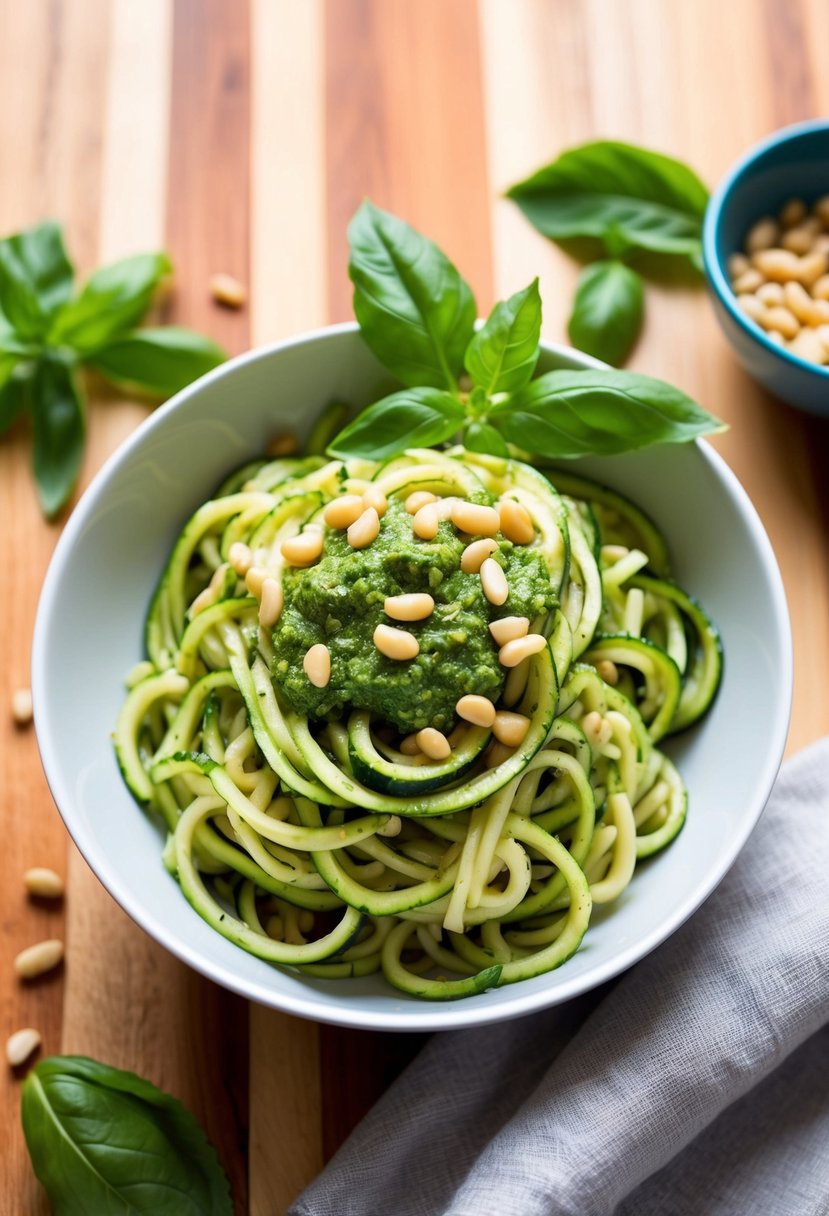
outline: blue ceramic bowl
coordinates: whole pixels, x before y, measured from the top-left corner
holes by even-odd
[[[716,315],[727,338],[746,370],[775,396],[813,414],[829,417],[829,368],[809,363],[769,341],[763,329],[742,312],[731,289],[725,265],[729,256],[742,249],[747,230],[762,216],[776,213],[786,201],[796,196],[809,202],[829,192],[829,121],[823,120],[792,125],[777,132],[750,150],[732,169],[711,197],[704,221],[703,250],[705,269],[713,293]]]

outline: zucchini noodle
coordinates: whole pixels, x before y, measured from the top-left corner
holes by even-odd
[[[254,462],[230,477],[184,526],[152,600],[146,628],[146,658],[130,674],[114,737],[118,761],[132,794],[166,829],[165,863],[194,909],[219,933],[256,957],[319,978],[343,979],[381,971],[391,986],[422,999],[454,999],[541,974],[563,964],[579,948],[595,905],[611,903],[630,885],[637,863],[669,845],[684,824],[688,799],[680,774],[657,743],[701,718],[717,693],[722,660],[719,636],[700,605],[669,578],[667,545],[650,518],[620,495],[573,472],[454,450],[413,450],[384,464],[311,458]],[[422,595],[401,598],[430,601],[457,649],[468,636],[473,590],[489,668],[457,694],[478,708],[464,716],[408,734],[368,704],[334,705],[341,621],[329,622],[326,644],[306,651],[305,672],[291,671],[323,707],[303,712],[283,681],[289,666],[275,619],[308,568],[337,542],[343,552],[345,527],[326,523],[326,506],[339,499],[377,507],[380,539],[412,525],[411,550],[424,558]],[[433,693],[408,676],[407,657],[372,655],[414,716]],[[514,579],[542,571],[544,606],[512,630]],[[452,543],[464,554],[449,603],[427,560],[437,545]],[[510,597],[498,604],[498,583],[468,556],[482,538],[488,558],[505,573]],[[452,514],[460,502],[459,519],[501,519],[483,538],[461,531]],[[434,505],[436,536],[414,523],[414,494]],[[384,618],[391,627],[425,642],[426,621]],[[505,524],[504,505],[532,526],[523,537]],[[473,682],[484,677],[501,688],[486,702]],[[482,703],[497,718],[475,721]],[[504,619],[504,641],[487,627]],[[311,557],[289,560],[305,544]],[[370,510],[360,528],[374,528]]]

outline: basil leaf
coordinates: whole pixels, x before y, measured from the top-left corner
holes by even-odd
[[[531,379],[538,359],[541,324],[541,303],[537,277],[528,287],[496,305],[482,328],[475,333],[465,353],[465,366],[476,385],[482,387],[487,394],[516,391]]]
[[[488,423],[474,421],[469,424],[464,433],[462,442],[469,451],[506,458],[510,456],[509,448],[500,432]]]
[[[55,1216],[76,1216],[82,1212],[103,1216],[130,1216],[149,1212],[156,1216],[232,1216],[233,1210],[227,1180],[214,1152],[193,1116],[175,1099],[139,1077],[83,1057],[51,1057],[43,1060],[28,1074],[22,1088],[22,1124],[35,1173],[46,1190]]]
[[[557,458],[572,458],[589,454],[616,454],[656,444],[685,442],[701,435],[724,429],[724,425],[679,390],[665,382],[632,372],[594,369],[582,371],[555,371],[544,374],[506,402],[494,406],[489,419],[506,439],[529,453]]]
[[[559,158],[507,191],[529,220],[544,234],[558,240],[577,237],[607,238],[627,245],[662,253],[698,256],[703,216],[708,198],[707,189],[691,169],[670,157],[625,143],[601,140],[565,151]]]
[[[87,359],[88,363],[108,379],[123,387],[136,388],[161,396],[170,396],[224,361],[226,355],[214,342],[190,330],[171,327],[138,329],[111,340]]]
[[[35,368],[31,403],[34,433],[33,468],[42,510],[47,517],[55,515],[70,497],[76,483],[83,454],[85,435],[85,423],[83,405],[71,370],[65,363],[44,357]]]
[[[68,345],[80,354],[86,356],[102,348],[116,336],[138,324],[148,309],[160,280],[171,273],[173,267],[165,253],[138,255],[116,262],[93,273],[77,297],[69,302],[58,314],[49,334],[49,342],[54,345]]]
[[[608,363],[616,365],[624,362],[640,333],[644,314],[644,291],[641,276],[620,261],[599,261],[585,267],[579,278],[568,328],[569,337],[576,347]]]
[[[463,424],[467,416],[462,404],[450,394],[430,387],[421,387],[399,391],[368,407],[337,435],[328,448],[332,455],[342,457],[363,457],[379,460],[395,455],[409,448],[435,445],[450,439]]]
[[[44,315],[50,317],[71,298],[74,285],[74,269],[66,251],[60,226],[52,221],[47,221],[8,238],[5,242],[12,254],[20,271],[36,295]]]
[[[470,287],[438,247],[400,219],[366,202],[362,205],[349,226],[350,255],[349,274],[354,285],[354,311],[366,342],[377,358],[405,385],[455,388],[463,365],[463,356],[474,331],[476,307]]]
[[[31,385],[31,368],[25,365],[20,365],[16,356],[9,356],[2,354],[0,358],[0,435],[8,429],[25,410],[30,401]]]
[[[0,311],[19,339],[38,339],[42,337],[49,323],[49,319],[28,276],[27,270],[8,239],[0,242]]]

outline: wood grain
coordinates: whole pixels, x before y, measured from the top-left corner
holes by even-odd
[[[632,140],[684,158],[713,186],[748,146],[778,126],[829,112],[829,9],[824,0],[457,0],[238,0],[33,0],[0,0],[0,142],[5,168],[0,196],[0,234],[53,215],[62,222],[82,276],[99,262],[166,244],[176,263],[175,292],[163,316],[208,332],[232,353],[352,315],[345,229],[363,196],[402,215],[442,244],[475,287],[480,312],[540,274],[546,338],[563,342],[578,263],[536,233],[502,194],[506,187],[570,145],[599,136]],[[44,1033],[44,1052],[83,1051],[144,1074],[184,1098],[216,1143],[231,1178],[237,1212],[266,1216],[282,1213],[419,1047],[419,1038],[323,1028],[244,1003],[184,968],[134,926],[105,893],[68,841],[41,774],[33,731],[19,731],[0,713],[0,767],[7,882],[2,889],[0,967],[8,978],[16,951],[43,935],[67,936],[68,965],[39,985],[0,984],[3,1033],[31,1023]],[[672,380],[731,423],[715,442],[754,500],[780,561],[792,614],[796,680],[790,751],[829,731],[829,547],[828,423],[790,411],[761,391],[738,366],[717,326],[703,288],[664,275],[648,285],[646,326],[630,366]],[[0,508],[14,593],[3,601],[0,700],[28,682],[29,651],[38,591],[60,527],[41,520],[30,481],[27,428],[19,424],[0,443]],[[48,1208],[31,1172],[19,1127],[19,1079],[4,1071],[0,1094],[8,1141],[0,1169],[0,1212],[44,1216]],[[82,485],[147,413],[147,406],[107,392],[94,385]],[[49,864],[69,876],[66,902],[51,908],[27,901],[17,877],[30,864]],[[249,306],[236,313],[217,307],[207,284],[217,270],[234,274],[249,287]]]

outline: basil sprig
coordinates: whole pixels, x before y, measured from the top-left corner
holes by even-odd
[[[36,1175],[45,1188],[55,1216],[76,1216],[82,1212],[105,1216],[151,1213],[155,1216],[232,1216],[233,1211],[228,1182],[216,1155],[195,1119],[180,1102],[140,1077],[82,1056],[44,1058],[27,1076],[22,1088],[22,1120],[25,1137]]]
[[[539,355],[542,310],[537,281],[496,305],[480,329],[474,330],[475,303],[472,290],[438,247],[400,220],[366,202],[352,221],[350,273],[355,286],[354,307],[364,336],[374,355],[407,386],[367,407],[334,438],[328,449],[334,456],[385,459],[413,447],[435,445],[454,440],[477,452],[506,457],[517,451],[561,460],[586,454],[614,454],[660,443],[678,443],[722,429],[722,424],[674,386],[646,376],[607,369],[550,372],[533,380]],[[613,262],[595,267],[582,285],[585,341],[610,317],[617,316],[617,349],[631,338],[620,315],[642,299],[626,265]]]
[[[565,151],[554,161],[512,187],[507,194],[541,233],[559,242],[587,238],[600,242],[606,260],[586,268],[580,279],[568,328],[572,342],[584,351],[615,365],[625,360],[639,335],[643,319],[643,254],[658,254],[661,260],[678,260],[701,271],[702,224],[709,194],[704,184],[688,166],[669,156],[618,141],[595,141]]]
[[[53,516],[68,502],[77,481],[85,445],[85,403],[80,368],[88,365],[117,386],[159,397],[169,396],[225,359],[224,352],[210,339],[179,327],[136,329],[152,304],[161,282],[173,272],[169,258],[163,252],[132,256],[95,271],[77,293],[75,289],[75,272],[65,248],[60,227],[51,221],[0,241],[0,435],[22,415],[29,415],[33,436],[33,470],[42,510],[47,517]]]

